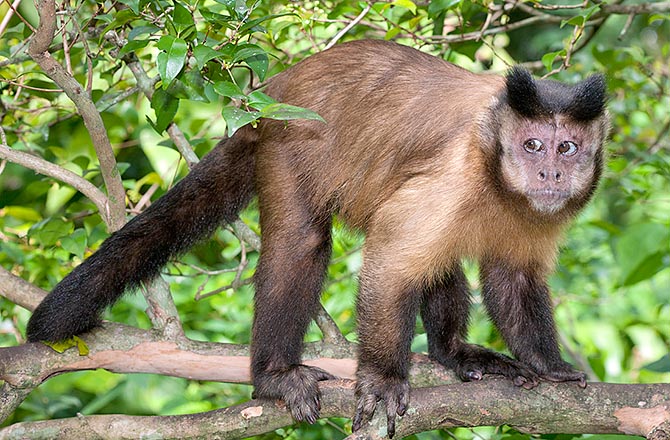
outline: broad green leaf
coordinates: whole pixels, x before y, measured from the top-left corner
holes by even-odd
[[[227,106],[222,109],[222,115],[227,126],[228,136],[231,137],[240,128],[257,120],[260,116],[260,112],[248,112],[238,108],[230,106]]]
[[[435,18],[439,15],[450,9],[456,5],[460,4],[462,0],[432,0],[428,6],[428,13],[430,18]]]
[[[119,28],[134,20],[138,17],[138,13],[136,13],[131,9],[124,9],[114,14],[114,20],[107,26],[105,28],[101,34],[103,36],[110,30]]]
[[[241,61],[246,62],[262,82],[264,80],[268,69],[269,61],[267,54],[263,49],[256,45],[252,44],[248,44],[238,47],[233,58],[233,63]]]
[[[204,67],[207,62],[223,54],[205,45],[201,45],[196,46],[193,50],[193,55],[196,60],[198,68],[201,69]]]
[[[4,215],[12,216],[17,219],[24,220],[32,222],[37,222],[42,219],[41,215],[35,210],[31,208],[22,206],[7,206],[2,208]]]
[[[78,192],[73,188],[67,185],[53,184],[47,193],[47,198],[45,208],[48,215],[53,215],[60,211],[62,207]]]
[[[662,357],[656,361],[642,367],[647,370],[661,373],[670,372],[670,355],[666,354],[666,355]]]
[[[163,51],[157,55],[157,61],[159,73],[163,82],[163,87],[166,88],[169,84],[181,71],[184,65],[188,48],[187,43],[183,40],[170,35],[164,35],[159,41],[157,47]]]
[[[168,93],[174,97],[180,99],[186,99],[198,102],[210,102],[205,93],[204,80],[199,70],[190,70],[173,81],[167,90]]]
[[[140,7],[139,0],[120,0],[119,2],[127,6],[131,9],[134,14],[139,15],[140,11]]]
[[[158,31],[159,29],[158,27],[151,25],[144,26],[139,26],[132,28],[128,34],[128,40],[130,41],[134,40],[138,37],[145,34],[152,34]]]
[[[548,71],[552,70],[553,66],[553,64],[558,57],[565,55],[565,50],[561,50],[553,52],[546,53],[546,54],[542,56],[542,62],[547,71]]]
[[[155,91],[151,101],[151,106],[154,110],[156,114],[156,123],[152,122],[153,127],[158,133],[162,133],[174,119],[174,117],[178,109],[179,104],[179,100],[162,89],[159,89]]]
[[[248,105],[258,110],[261,110],[267,106],[276,103],[277,101],[260,91],[256,90],[248,94]]]
[[[83,259],[86,250],[87,242],[87,237],[85,229],[77,229],[71,234],[61,239],[61,244],[64,249],[82,259]]]
[[[279,120],[287,120],[302,119],[317,120],[322,122],[326,122],[319,114],[311,110],[283,103],[276,103],[265,106],[260,112],[260,117],[265,118]]]
[[[663,258],[667,250],[670,239],[670,232],[666,226],[658,223],[644,223],[631,226],[626,229],[624,234],[616,243],[614,248],[616,258],[622,272],[621,285],[631,285],[651,277],[664,267]]]
[[[190,27],[194,26],[194,22],[191,11],[180,3],[178,2],[174,2],[175,6],[173,12],[173,21],[178,31],[180,32]]]
[[[227,28],[232,29],[231,21],[233,21],[233,18],[229,16],[215,13],[207,10],[201,9],[199,12],[207,22]]]
[[[42,246],[47,247],[55,245],[60,239],[70,234],[73,229],[72,223],[63,220],[59,218],[48,218],[34,225],[29,232],[29,236],[37,241]]]
[[[150,40],[130,40],[123,46],[119,52],[119,58],[125,55],[136,51],[147,46]]]
[[[237,99],[246,99],[247,97],[241,90],[237,85],[229,81],[219,81],[214,84],[213,88],[216,92],[222,96]]]
[[[409,0],[394,0],[392,3],[393,5],[403,7],[411,11],[413,13],[411,14],[416,14],[417,7],[415,3],[413,1]]]

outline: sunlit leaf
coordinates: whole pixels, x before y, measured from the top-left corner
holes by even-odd
[[[163,52],[159,53],[157,57],[158,70],[165,87],[180,73],[184,65],[188,48],[187,43],[183,40],[170,35],[165,35],[158,41],[158,46]]]
[[[255,121],[260,117],[260,112],[248,112],[238,108],[230,106],[225,106],[222,111],[222,115],[227,126],[228,137],[231,137],[238,130],[242,127]]]

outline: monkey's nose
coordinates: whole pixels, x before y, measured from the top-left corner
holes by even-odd
[[[544,170],[540,170],[537,175],[538,180],[543,182],[546,181],[548,175],[552,175],[554,179],[555,182],[560,183],[562,179],[562,172],[558,170],[553,171],[552,173],[548,173],[548,172]]]

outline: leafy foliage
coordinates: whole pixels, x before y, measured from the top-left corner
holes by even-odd
[[[144,208],[187,171],[166,132],[173,123],[181,128],[200,157],[213,146],[213,139],[265,118],[288,120],[297,118],[320,119],[313,111],[274,101],[262,92],[262,81],[337,40],[384,38],[411,45],[476,71],[504,71],[516,61],[569,82],[598,70],[607,74],[613,123],[606,177],[597,197],[567,235],[557,271],[551,281],[557,304],[557,317],[567,355],[599,380],[652,382],[670,380],[670,79],[666,63],[670,55],[670,15],[666,12],[638,15],[631,21],[607,12],[607,4],[587,2],[585,7],[562,8],[541,2],[521,3],[457,0],[366,2],[339,0],[320,2],[246,2],[242,0],[122,0],[118,2],[78,2],[59,16],[59,34],[50,51],[91,94],[102,116],[116,155],[131,216]],[[93,203],[66,184],[9,162],[0,175],[0,265],[47,290],[98,247],[108,232]],[[10,21],[0,40],[0,115],[9,147],[45,158],[101,188],[100,166],[86,129],[72,104],[25,53],[37,18],[31,2],[23,2]],[[54,378],[33,392],[8,422],[95,413],[176,414],[213,409],[249,399],[249,387],[140,375],[119,376],[101,371],[70,374]],[[238,343],[249,343],[252,289],[247,285],[194,302],[194,294],[215,291],[234,282],[242,255],[249,261],[241,270],[242,279],[252,276],[258,254],[245,249],[230,231],[222,228],[212,241],[201,245],[168,269],[174,296],[189,338]],[[353,300],[363,238],[336,225],[333,258],[322,302],[348,338],[354,338]],[[0,345],[19,343],[29,313],[0,297]],[[343,438],[348,420],[335,420],[280,430],[274,435],[286,438]],[[142,296],[130,296],[110,312],[109,319],[145,327],[150,326]],[[472,341],[504,350],[503,344],[476,301],[471,331]],[[454,429],[457,438],[529,438],[506,428]],[[133,69],[141,69],[151,85],[144,94]],[[253,207],[244,213],[244,220],[257,230],[257,212]],[[425,336],[420,326],[413,347],[425,350]],[[419,438],[451,438],[447,433],[424,433]],[[476,267],[469,267],[469,277],[477,290]],[[320,333],[313,325],[307,340],[319,339]]]

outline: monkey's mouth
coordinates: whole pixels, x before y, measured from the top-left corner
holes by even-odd
[[[549,188],[544,188],[540,189],[533,189],[526,191],[526,196],[535,210],[547,214],[553,214],[562,208],[570,197],[570,193],[568,191]]]

